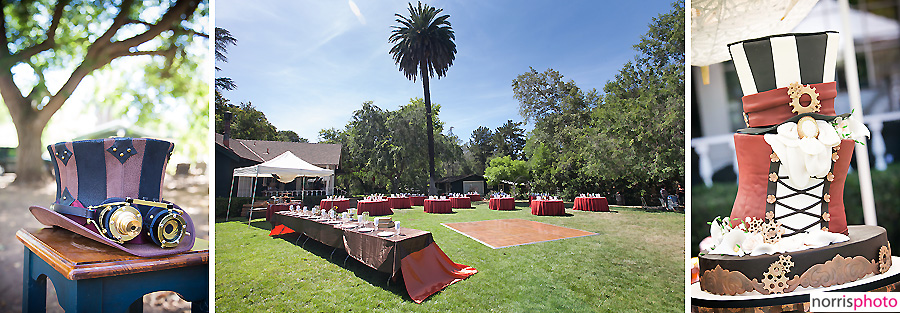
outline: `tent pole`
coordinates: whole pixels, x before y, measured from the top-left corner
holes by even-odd
[[[227,222],[230,209],[231,202],[232,198],[233,189],[234,185],[235,177],[234,175],[233,177],[230,190],[229,191],[229,196],[228,205],[226,208],[225,221]]]
[[[864,119],[864,113],[861,104],[859,80],[853,36],[850,20],[850,10],[848,0],[840,0],[839,5],[844,35],[847,36],[843,43],[843,48],[844,66],[848,97],[850,102],[853,113],[851,117],[862,123]],[[876,212],[871,175],[871,168],[869,162],[867,147],[857,143],[855,145],[856,163],[856,167],[859,179],[864,221],[865,225],[877,225]]]
[[[258,165],[256,171],[257,169],[256,175],[254,179],[253,184],[251,195],[251,205],[248,216],[248,225],[249,227],[252,219],[252,214],[254,207],[255,196],[256,184],[259,176],[259,170]]]

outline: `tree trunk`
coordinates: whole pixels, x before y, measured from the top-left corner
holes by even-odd
[[[47,182],[49,178],[47,170],[41,157],[43,145],[41,139],[42,132],[47,123],[40,120],[36,114],[26,114],[18,118],[14,118],[13,121],[17,131],[18,145],[16,152],[16,179],[12,184],[22,186],[36,186],[41,185]]]
[[[424,97],[426,108],[427,137],[428,141],[429,169],[429,184],[428,195],[437,195],[437,190],[435,185],[434,156],[435,158],[434,147],[433,120],[432,115],[432,110],[429,87],[429,78],[425,67],[422,67],[422,73],[424,93]]]

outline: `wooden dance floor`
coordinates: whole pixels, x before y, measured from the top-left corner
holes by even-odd
[[[447,223],[443,225],[494,249],[576,237],[598,235],[595,233],[537,222],[518,219],[502,219],[500,220],[493,220],[473,222]]]

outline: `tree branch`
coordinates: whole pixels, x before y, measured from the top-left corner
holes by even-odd
[[[199,36],[205,38],[209,39],[209,35],[204,33],[199,32],[189,29],[182,27],[172,27],[168,29],[171,30],[177,30],[187,34]],[[150,27],[156,26],[156,24],[153,24],[148,22],[137,20],[129,20],[127,24],[135,24],[144,25]]]
[[[39,112],[41,121],[47,122],[71,95],[83,79],[93,71],[109,63],[115,58],[130,55],[134,53],[145,54],[149,52],[129,52],[130,49],[155,38],[168,28],[163,25],[173,25],[177,22],[192,14],[199,4],[199,0],[180,0],[174,5],[162,16],[157,24],[149,28],[145,32],[121,41],[111,42],[112,38],[121,27],[130,21],[128,17],[135,1],[131,0],[123,0],[120,12],[114,19],[113,23],[108,30],[89,47],[83,61],[72,73],[67,81],[60,89]]]
[[[128,48],[135,47],[154,38],[163,32],[172,28],[176,22],[183,20],[182,16],[187,15],[195,10],[199,4],[199,0],[180,0],[172,7],[160,18],[159,22],[149,27],[145,32],[123,40],[113,43],[119,49],[124,48],[127,50]]]
[[[55,42],[56,31],[60,23],[65,6],[69,3],[69,0],[60,0],[55,7],[50,26],[46,32],[47,38],[40,43],[19,51],[14,54],[9,55],[8,47],[6,51],[8,57],[4,58],[4,62],[10,67],[19,62],[26,60],[39,53],[50,49],[54,47],[56,43]],[[5,22],[3,35],[5,41],[6,36],[5,27]]]

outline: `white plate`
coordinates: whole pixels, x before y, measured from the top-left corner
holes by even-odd
[[[358,225],[355,223],[349,223],[341,225],[340,224],[340,228],[344,229],[348,229],[356,227]]]
[[[396,233],[392,232],[390,232],[384,231],[386,232],[381,232],[377,233],[378,236],[383,237],[389,237],[394,235]]]
[[[374,228],[365,227],[363,228],[358,229],[359,232],[369,232],[374,231]]]
[[[336,220],[330,220],[323,223],[330,224],[339,224],[343,222]]]

